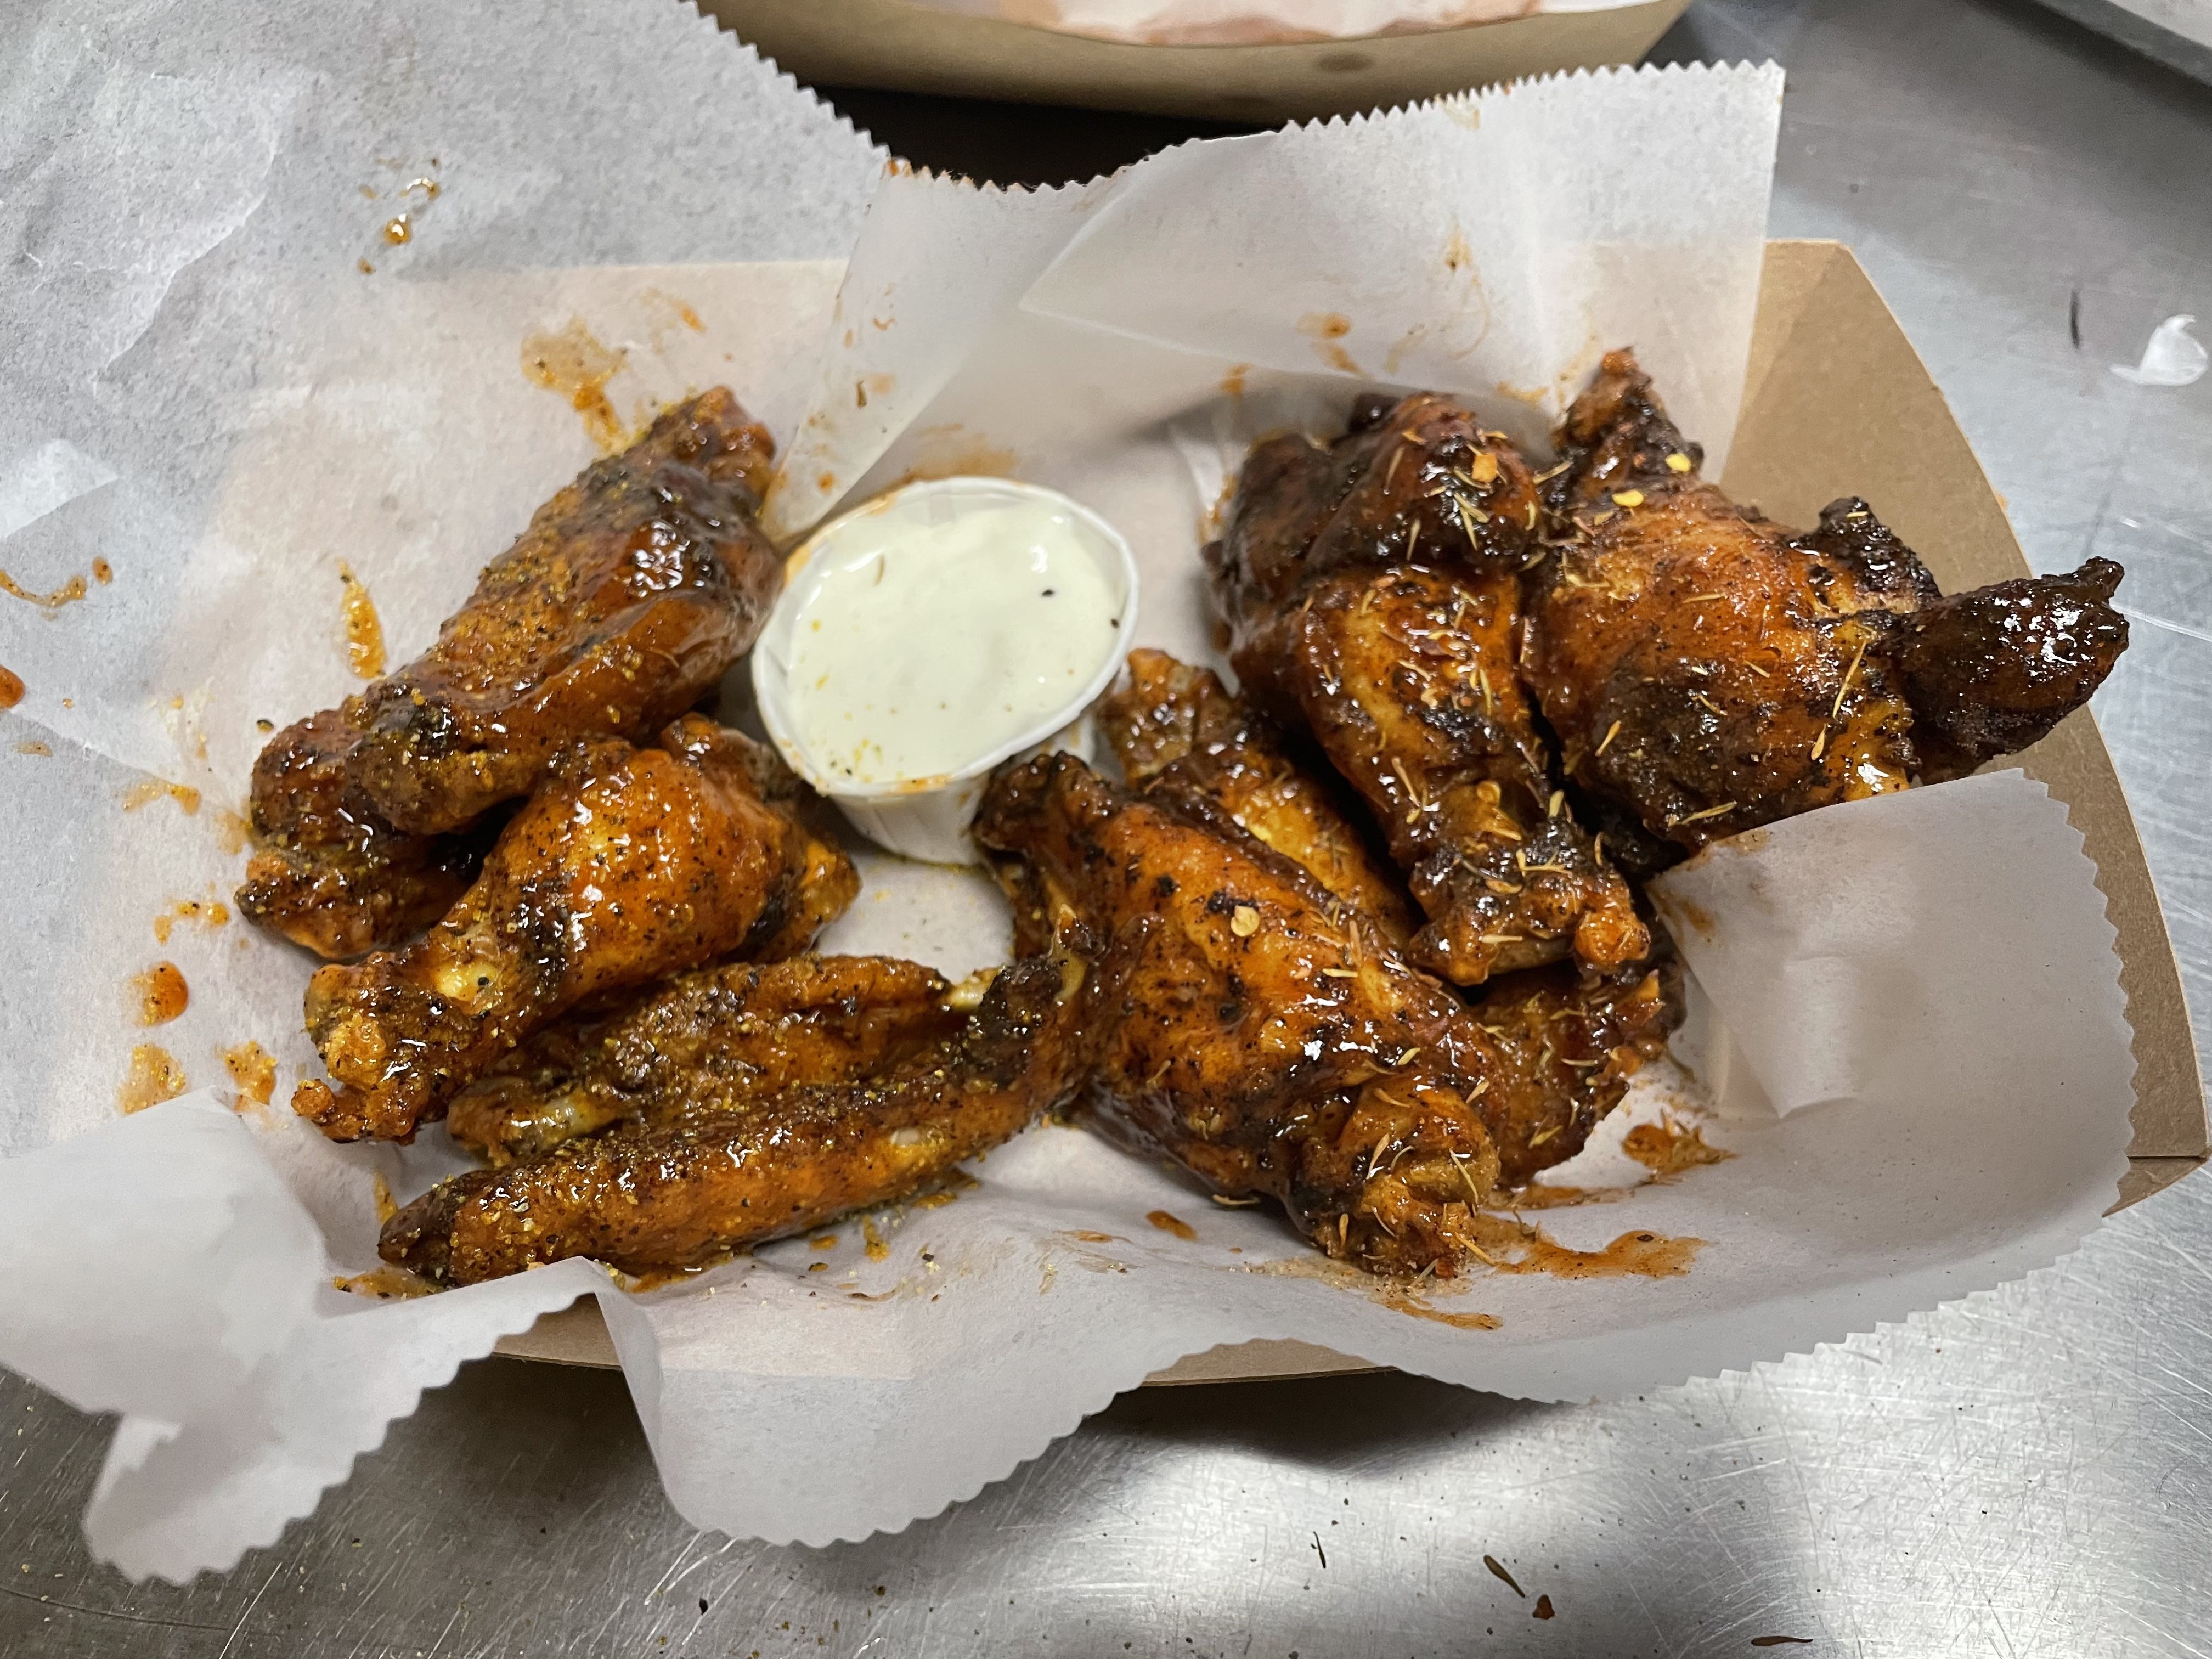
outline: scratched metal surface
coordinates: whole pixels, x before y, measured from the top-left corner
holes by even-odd
[[[898,1536],[816,1553],[696,1535],[666,1508],[619,1377],[490,1360],[428,1400],[313,1517],[224,1577],[137,1589],[88,1560],[76,1530],[106,1429],[0,1376],[0,1654],[234,1659],[272,1656],[1058,1654],[1684,1656],[1752,1651],[1758,1638],[1803,1638],[1815,1653],[2092,1656],[2212,1653],[2212,1178],[2197,1177],[2123,1215],[2057,1272],[1818,1355],[1628,1402],[1531,1407],[1395,1376],[1133,1395],[1011,1480]],[[2167,313],[2212,314],[2212,94],[2027,5],[1951,0],[1705,0],[1662,50],[1675,57],[1778,57],[1791,70],[1774,232],[1851,240],[1950,394],[2040,567],[2106,553],[2128,565],[2136,643],[2100,707],[2164,887],[2203,1030],[2212,1008],[2212,380],[2181,392],[2136,392],[2108,375]],[[927,161],[962,143],[1035,165],[1024,124],[1060,121],[1054,154],[1079,156],[1173,133],[855,99],[882,136]]]

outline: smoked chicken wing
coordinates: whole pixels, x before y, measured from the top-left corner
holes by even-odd
[[[858,877],[841,854],[824,849],[793,815],[762,799],[755,781],[767,763],[751,740],[690,715],[645,749],[612,739],[575,745],[499,836],[476,884],[428,934],[406,948],[319,969],[307,992],[307,1025],[336,1085],[302,1083],[293,1103],[333,1139],[406,1139],[465,1084],[552,1018],[590,999],[641,985],[746,946],[786,938],[793,915],[836,914],[857,893]]]
[[[2097,689],[2127,641],[2127,622],[2107,604],[2122,573],[2097,559],[2069,575],[2026,580],[1944,599],[1919,558],[1855,498],[1832,504],[1814,531],[1796,535],[1734,501],[1698,475],[1702,453],[1675,429],[1630,352],[1613,352],[1557,434],[1564,465],[1552,487],[1556,530],[1533,574],[1522,669],[1559,741],[1569,776],[1611,812],[1639,863],[1652,867],[1707,842],[1819,806],[1950,776],[2038,739]]]
[[[1462,406],[1433,393],[1401,400],[1364,399],[1346,436],[1327,446],[1297,434],[1263,441],[1247,460],[1223,538],[1205,550],[1216,598],[1232,629],[1231,659],[1249,696],[1312,738],[1370,806],[1428,921],[1410,946],[1414,960],[1462,985],[1568,955],[1601,972],[1642,959],[1650,942],[1626,887],[1562,805],[1549,775],[1548,753],[1516,672],[1521,574],[1540,525],[1536,485],[1517,453]]]
[[[1474,1212],[1491,1199],[1504,1168],[1539,1168],[1565,1156],[1619,1094],[1635,1058],[1593,1060],[1578,1038],[1554,1041],[1550,1066],[1540,1036],[1530,1055],[1513,1053],[1514,1024],[1492,1035],[1453,992],[1407,964],[1359,909],[1337,903],[1303,869],[1249,835],[1201,827],[1161,804],[1132,799],[1069,755],[1049,755],[1000,771],[984,795],[975,831],[1014,904],[1018,949],[1034,950],[1071,925],[1094,939],[1102,1002],[1090,1102],[1103,1124],[1121,1139],[1166,1152],[1224,1196],[1269,1195],[1327,1253],[1379,1273],[1455,1274],[1479,1247]],[[1632,1048],[1663,1028],[1666,1009],[1654,975],[1619,989],[1617,1019],[1593,1026],[1589,1041]],[[1588,1100],[1548,1114],[1538,1096],[1565,1083]]]
[[[469,1284],[579,1255],[634,1272],[698,1265],[731,1250],[808,1230],[847,1211],[898,1198],[1016,1133],[1036,1116],[1064,1103],[1083,1076],[1087,977],[1081,958],[1064,953],[1019,961],[1000,973],[971,1014],[946,1036],[866,1078],[803,1082],[755,1096],[741,1086],[724,1112],[708,1109],[721,1087],[676,1089],[684,1109],[573,1140],[538,1157],[452,1178],[404,1208],[386,1223],[379,1245],[383,1256],[439,1284]]]

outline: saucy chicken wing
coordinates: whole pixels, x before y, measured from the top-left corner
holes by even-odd
[[[274,737],[255,762],[249,808],[256,848],[234,899],[246,919],[328,959],[349,957],[398,943],[435,921],[465,892],[481,860],[482,848],[459,837],[421,836],[393,829],[347,778],[346,760],[360,735],[342,711],[329,709],[296,723]]]
[[[1249,835],[1216,833],[1154,802],[1131,799],[1070,755],[1048,755],[1000,771],[985,794],[975,830],[1014,904],[1017,948],[1031,951],[1071,924],[1095,939],[1102,1006],[1090,1102],[1103,1127],[1141,1147],[1164,1151],[1224,1196],[1269,1195],[1327,1253],[1382,1273],[1458,1273],[1479,1246],[1474,1215],[1498,1188],[1502,1168],[1538,1168],[1566,1156],[1600,1111],[1616,1101],[1629,1064],[1577,1067],[1555,1037],[1556,1071],[1505,1051],[1518,1037],[1510,1021],[1492,1035],[1453,992],[1407,964],[1358,908],[1338,905],[1300,867]],[[1618,1020],[1589,1038],[1629,1048],[1664,1027],[1665,1005],[1649,975],[1618,996]],[[1550,1112],[1523,1092],[1560,1084],[1588,1091],[1588,1105]],[[1535,1143],[1500,1151],[1502,1136]]]
[[[2025,580],[1944,599],[1919,558],[1855,498],[1832,504],[1813,532],[1793,535],[1699,477],[1702,453],[1675,429],[1630,352],[1613,352],[1557,434],[1564,465],[1551,487],[1556,530],[1532,576],[1522,671],[1559,738],[1569,776],[1620,817],[1623,834],[1650,838],[1637,858],[1652,866],[1708,842],[1817,807],[1953,775],[2039,738],[2098,687],[2126,644],[2127,623],[2108,603],[2122,573],[2110,562],[2093,559],[2070,575]]]
[[[664,1126],[684,1119],[728,1115],[799,1083],[841,1084],[873,1075],[953,1035],[962,1022],[943,977],[918,963],[894,958],[802,956],[781,962],[723,964],[680,976],[618,1014],[565,1019],[542,1030],[463,1090],[450,1103],[447,1126],[453,1138],[498,1167],[619,1122]]]
[[[605,736],[642,741],[696,702],[750,646],[781,581],[781,562],[753,520],[774,447],[725,387],[670,409],[629,451],[596,464],[540,510],[519,541],[485,569],[471,598],[422,658],[343,705],[297,723],[272,738],[254,767],[250,815],[258,848],[237,898],[242,915],[332,959],[395,945],[436,919],[464,890],[483,848],[441,838],[535,787],[556,752],[579,738]]]
[[[551,1019],[581,1003],[785,934],[792,915],[836,913],[857,893],[858,876],[841,854],[823,848],[792,815],[763,800],[754,781],[766,764],[750,739],[690,715],[646,749],[613,739],[575,745],[501,833],[473,887],[424,938],[402,949],[321,969],[308,984],[307,1026],[336,1085],[302,1083],[293,1103],[333,1139],[406,1139],[467,1082]],[[826,892],[800,892],[827,871]]]
[[[749,649],[781,583],[782,561],[754,519],[770,472],[774,442],[726,388],[714,388],[665,411],[628,451],[597,462],[540,508],[518,541],[484,568],[473,594],[423,655],[350,702],[347,710],[362,733],[348,762],[351,779],[393,825],[422,833],[458,830],[500,801],[532,789],[556,753],[580,738],[613,737],[641,742],[698,702]]]
[[[447,1181],[392,1216],[381,1231],[381,1255],[441,1285],[472,1283],[580,1255],[632,1272],[699,1265],[731,1250],[808,1230],[849,1210],[895,1200],[1018,1132],[1037,1115],[1063,1104],[1083,1076],[1086,973],[1080,957],[1065,954],[1021,960],[1003,970],[956,1030],[868,1078],[799,1083],[757,1096],[732,1094],[729,1111],[708,1110],[715,1087],[663,1121],[623,1125],[500,1169],[470,1172]]]
[[[1312,738],[1371,808],[1428,921],[1410,946],[1414,960],[1463,986],[1569,955],[1602,972],[1642,959],[1650,942],[1627,887],[1560,804],[1545,744],[1516,672],[1522,571],[1540,523],[1536,485],[1517,452],[1462,406],[1432,393],[1401,400],[1363,399],[1345,436],[1328,446],[1296,434],[1263,441],[1247,460],[1223,538],[1205,550],[1216,598],[1232,629],[1231,658],[1249,696]]]
[[[1346,817],[1330,785],[1299,768],[1273,725],[1230,695],[1215,675],[1158,652],[1139,649],[1129,656],[1130,682],[1109,692],[1096,716],[1133,792],[1203,821],[1217,815],[1297,862],[1336,899],[1361,910],[1402,949],[1419,922],[1396,874],[1376,861],[1359,830]]]

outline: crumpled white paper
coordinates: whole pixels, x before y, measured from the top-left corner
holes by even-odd
[[[1218,1209],[1183,1180],[1071,1127],[1042,1126],[989,1156],[955,1202],[894,1209],[823,1252],[787,1242],[681,1285],[632,1297],[583,1262],[419,1301],[374,1304],[330,1286],[374,1265],[374,1178],[407,1197],[457,1163],[436,1130],[412,1148],[331,1146],[282,1108],[234,1110],[216,1050],[251,1036],[279,1056],[283,1091],[313,1063],[297,1025],[303,958],[209,913],[239,870],[219,815],[240,799],[261,718],[288,720],[350,685],[337,622],[341,557],[378,600],[398,653],[416,647],[530,512],[591,453],[574,410],[521,374],[522,340],[574,326],[626,355],[605,392],[621,415],[724,377],[795,444],[777,507],[793,522],[908,470],[992,465],[1070,489],[1121,523],[1145,561],[1144,642],[1210,658],[1194,554],[1220,483],[1252,432],[1280,418],[1338,419],[1353,387],[1398,377],[1455,388],[1534,434],[1603,344],[1634,340],[1695,433],[1729,427],[1751,324],[1778,80],[1770,70],[1577,77],[1436,111],[1174,151],[1113,181],[1033,197],[895,178],[878,198],[842,281],[806,228],[749,198],[750,229],[687,249],[659,216],[654,133],[624,133],[619,110],[695,88],[709,120],[738,94],[825,192],[874,166],[858,142],[697,26],[641,45],[583,27],[647,14],[584,5],[567,37],[606,53],[610,190],[573,226],[580,269],[539,241],[471,231],[465,189],[565,143],[555,107],[524,141],[487,117],[465,143],[386,136],[452,179],[404,248],[360,240],[376,228],[327,125],[279,122],[260,204],[151,301],[134,282],[48,296],[68,325],[0,344],[27,360],[7,466],[30,507],[84,487],[0,543],[40,588],[106,556],[115,580],[52,615],[0,606],[0,657],[31,689],[0,727],[15,950],[0,961],[0,1358],[82,1406],[124,1414],[88,1523],[96,1551],[132,1574],[184,1577],[270,1540],[456,1364],[584,1292],[599,1297],[673,1502],[702,1527],[815,1543],[903,1525],[1000,1477],[1152,1370],[1215,1343],[1282,1335],[1504,1393],[1564,1399],[1639,1388],[1793,1351],[2023,1272],[2070,1247],[2110,1200],[2124,1163],[2132,1066],[2109,924],[2063,809],[2014,773],[1973,780],[1780,824],[1669,878],[1684,948],[1710,993],[1688,1056],[1735,1111],[1707,1128],[1735,1158],[1613,1203],[1544,1212],[1548,1230],[1582,1248],[1637,1230],[1709,1241],[1686,1276],[1662,1279],[1482,1277],[1433,1308],[1497,1320],[1481,1330],[1412,1316],[1326,1270],[1267,1213]],[[827,944],[912,953],[956,972],[1003,953],[1004,908],[981,878],[867,857],[868,889]],[[168,1048],[200,1091],[118,1121],[115,1087],[136,1042]],[[157,1031],[133,1030],[121,981],[158,955],[187,974],[191,1008]],[[477,88],[529,103],[501,68],[499,25],[479,47],[447,37]],[[95,213],[106,138],[55,166]],[[123,811],[148,771],[204,791],[196,815],[168,794]],[[135,246],[121,218],[98,241],[121,270]],[[1576,1180],[1625,1160],[1600,1146],[1559,1174]],[[1648,1116],[1669,1098],[1663,1068],[1633,1106]],[[1825,1036],[1800,1055],[1792,1022]]]
[[[908,0],[928,9],[1000,19],[1062,33],[1139,45],[1208,46],[1281,44],[1422,33],[1484,24],[1545,13],[1588,12],[1619,9],[1640,0]]]
[[[2111,365],[2112,374],[2136,386],[2175,387],[2191,386],[2205,374],[2212,353],[2189,331],[2197,320],[2192,315],[2180,314],[2166,318],[2152,331],[2136,365]]]

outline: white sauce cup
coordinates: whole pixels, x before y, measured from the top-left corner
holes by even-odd
[[[990,771],[1012,757],[1046,749],[1068,749],[1090,759],[1091,734],[1085,713],[1114,678],[1128,651],[1137,610],[1139,579],[1134,557],[1125,538],[1103,518],[1066,496],[1036,485],[997,477],[955,477],[903,485],[819,526],[789,556],[785,586],[752,652],[751,671],[757,706],[768,733],[787,763],[870,840],[894,854],[932,863],[972,866],[981,862],[968,832]],[[1093,672],[1079,677],[1066,702],[950,772],[888,781],[860,781],[842,774],[804,744],[791,679],[795,629],[834,570],[839,553],[854,549],[854,528],[892,510],[934,524],[959,514],[1018,504],[1040,503],[1066,513],[1108,592],[1117,602],[1112,638]],[[919,544],[890,551],[886,556],[928,557],[930,548]],[[938,642],[943,650],[959,651],[963,641],[955,637]]]

